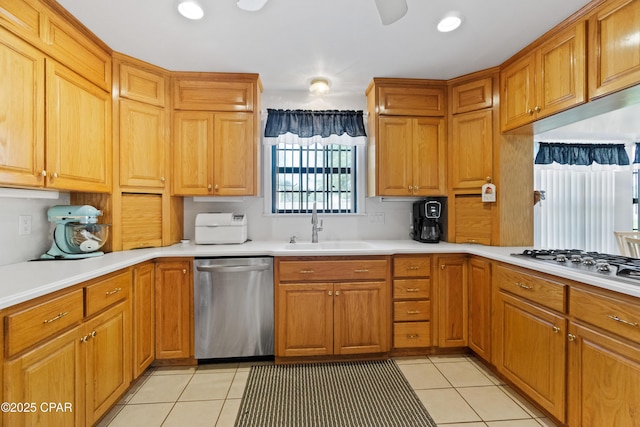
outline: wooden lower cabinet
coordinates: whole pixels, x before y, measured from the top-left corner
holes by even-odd
[[[155,343],[156,359],[185,359],[193,356],[193,293],[192,260],[164,260],[156,263],[155,299]]]
[[[133,305],[132,309],[133,325],[132,332],[133,330],[133,379],[137,378],[148,368],[155,358],[155,271],[154,264],[150,262],[133,268]]]
[[[640,348],[587,327],[571,323],[568,338],[569,365],[568,404],[568,425],[572,427],[585,426],[614,427],[619,426],[640,427]]]
[[[130,385],[131,377],[129,302],[124,301],[82,324],[6,363],[4,371],[4,400],[10,402],[35,404],[34,411],[20,413],[4,412],[4,424],[8,426],[27,426],[31,425],[56,426],[91,426],[118,401]],[[49,408],[49,403],[62,405]]]
[[[438,347],[466,347],[468,342],[468,298],[467,259],[466,255],[448,255],[436,257],[436,293],[438,336],[437,343]]]
[[[86,371],[86,425],[92,425],[116,403],[128,388],[132,380],[131,367],[131,329],[129,300],[115,306],[86,323],[85,327],[86,345],[85,367]]]
[[[65,427],[85,425],[85,382],[86,374],[84,366],[86,347],[80,340],[84,335],[84,327],[78,326],[12,360],[5,362],[3,384],[3,400],[7,402],[24,403],[34,403],[36,407],[30,407],[28,412],[3,412],[4,426],[38,426]],[[63,402],[71,405],[71,410],[63,412],[42,411],[39,405],[43,402]]]
[[[388,346],[386,316],[380,314],[386,313],[386,305],[388,300],[385,282],[358,282],[356,283],[309,283],[279,284],[278,289],[278,307],[277,318],[276,355],[280,357],[323,356],[388,352]]]
[[[491,287],[491,262],[485,259],[474,257],[470,257],[468,264],[468,311],[469,309],[468,344],[470,349],[474,351],[476,355],[487,362],[491,362],[491,300],[492,296]]]
[[[549,310],[530,303],[523,299],[498,291],[496,301],[495,335],[497,352],[494,358],[497,370],[535,402],[561,422],[565,422],[566,350],[565,334],[567,321],[565,317]]]

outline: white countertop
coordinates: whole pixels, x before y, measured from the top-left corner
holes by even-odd
[[[211,245],[179,244],[166,247],[133,250],[109,253],[99,257],[76,260],[32,261],[0,266],[0,309],[20,303],[154,258],[173,257],[285,256],[374,255],[387,255],[407,253],[466,253],[508,263],[630,295],[640,298],[640,283],[636,285],[623,283],[606,278],[587,274],[551,263],[542,263],[522,258],[513,257],[509,254],[522,252],[525,248],[521,247],[499,247],[441,242],[437,244],[428,244],[407,240],[382,240],[378,241],[365,241],[367,248],[355,248],[360,242],[356,242],[350,247],[349,242],[345,242],[345,249],[305,249],[311,245],[303,242],[294,250],[288,248],[294,247],[282,241],[250,241],[243,244],[231,245]]]

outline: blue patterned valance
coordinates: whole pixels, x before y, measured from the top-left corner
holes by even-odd
[[[629,165],[629,158],[625,150],[624,144],[585,144],[563,143],[548,143],[540,142],[538,154],[536,155],[535,164],[550,164],[554,162],[567,165],[590,165],[594,163],[605,165]],[[636,158],[639,157],[636,150]]]
[[[293,143],[303,145],[315,143],[350,145],[364,145],[366,141],[366,134],[362,111],[344,110],[283,110],[267,109],[268,114],[265,129],[265,143],[270,145],[277,143]]]

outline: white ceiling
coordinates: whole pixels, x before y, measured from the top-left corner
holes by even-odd
[[[396,77],[448,79],[498,65],[586,4],[590,0],[408,0],[408,14],[392,25],[382,26],[373,0],[269,0],[262,10],[248,13],[236,7],[236,0],[200,0],[206,15],[201,21],[189,21],[177,13],[177,0],[57,0],[63,6],[113,49],[172,71],[203,71],[259,73],[265,90],[306,92],[312,77],[324,76],[332,82],[330,96],[364,96],[364,92],[373,77]],[[538,140],[640,140],[639,106],[622,110],[538,135]],[[463,27],[452,33],[441,34],[434,28],[438,19],[453,10],[463,16]]]
[[[63,6],[113,49],[172,71],[203,71],[259,73],[265,90],[307,90],[310,80],[317,76],[327,77],[331,83],[331,93],[343,95],[363,94],[372,77],[398,77],[448,79],[498,65],[586,4],[589,0],[542,0],[530,1],[506,0],[408,0],[408,14],[392,25],[382,26],[373,0],[269,0],[262,10],[255,12],[240,11],[235,0],[201,0],[206,15],[201,21],[190,21],[179,15],[176,8],[177,0],[57,0]],[[435,29],[436,21],[450,11],[457,11],[463,16],[463,27],[452,33],[441,34]]]

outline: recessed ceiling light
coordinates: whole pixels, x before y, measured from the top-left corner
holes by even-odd
[[[181,15],[189,19],[198,20],[202,18],[204,14],[203,10],[199,3],[194,0],[185,0],[180,2],[178,5],[178,9]]]
[[[456,29],[460,26],[462,22],[462,18],[456,13],[450,13],[445,16],[438,22],[437,27],[438,31],[443,32],[448,32],[452,31]]]
[[[322,96],[329,92],[329,83],[327,79],[323,78],[316,78],[311,81],[309,91],[316,96]]]
[[[238,0],[237,2],[237,6],[241,9],[247,11],[257,11],[261,9],[266,4],[267,0]]]

